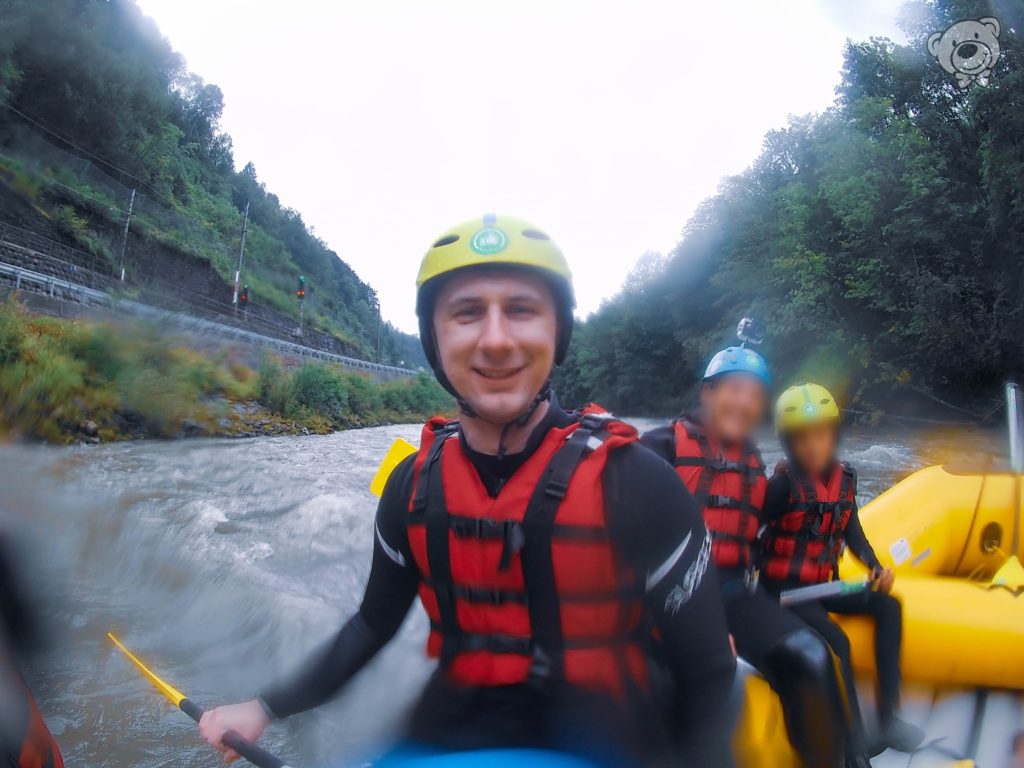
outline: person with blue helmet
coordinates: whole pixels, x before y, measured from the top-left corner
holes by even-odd
[[[742,344],[722,349],[711,358],[702,378],[698,411],[646,433],[642,443],[672,464],[702,511],[709,533],[709,556],[718,570],[727,621],[738,654],[762,673],[781,697],[790,739],[808,768],[860,767],[869,765],[851,728],[843,684],[837,674],[830,649],[820,637],[758,585],[758,538],[767,483],[764,465],[753,437],[767,410],[771,377],[765,358],[749,346],[760,342],[762,334],[757,323],[744,319],[737,330]]]

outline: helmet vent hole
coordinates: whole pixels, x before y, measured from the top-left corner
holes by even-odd
[[[783,410],[788,413],[796,412],[797,408],[794,406],[788,406]]]
[[[522,234],[526,237],[539,240],[550,240],[550,237],[545,233],[535,229],[527,229],[522,231]]]
[[[827,405],[832,401],[828,398],[824,398],[820,400],[820,404],[823,405]]]
[[[434,243],[432,247],[435,248],[444,246],[452,244],[459,240],[459,235],[454,234],[448,235],[441,238]]]

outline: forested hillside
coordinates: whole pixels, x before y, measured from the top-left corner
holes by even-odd
[[[244,208],[250,206],[243,281],[251,286],[252,302],[295,317],[299,307],[294,295],[299,274],[307,279],[306,322],[339,338],[349,352],[372,360],[376,354],[378,316],[375,292],[307,226],[298,212],[288,208],[260,183],[252,162],[236,171],[231,139],[218,126],[225,100],[220,89],[188,71],[183,60],[131,0],[0,0],[0,180],[41,210],[64,236],[119,268],[120,233],[129,205],[129,191],[136,188],[133,235],[210,263],[227,284],[233,280]],[[415,339],[384,325],[381,342],[383,361],[418,366],[422,361]],[[282,136],[282,152],[290,141],[301,140],[301,124],[296,124],[296,137]]]
[[[1024,7],[1019,2],[934,0],[906,5],[900,21],[910,40],[906,47],[883,39],[849,43],[835,105],[821,116],[797,118],[766,137],[762,153],[746,172],[724,181],[718,194],[704,203],[686,226],[681,241],[668,256],[647,255],[620,294],[579,327],[570,358],[558,376],[566,402],[595,400],[624,413],[673,413],[692,402],[700,373],[713,350],[734,341],[735,322],[746,313],[765,319],[770,333],[764,349],[780,387],[810,377],[838,390],[847,402],[905,410],[942,401],[980,413],[989,407],[1007,376],[1024,373],[1024,144]],[[1002,53],[989,85],[961,89],[927,52],[927,37],[958,19],[999,17]]]

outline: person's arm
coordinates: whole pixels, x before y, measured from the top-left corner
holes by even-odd
[[[12,651],[31,651],[39,645],[41,638],[40,629],[36,615],[24,590],[25,581],[20,577],[12,546],[4,535],[0,532],[0,640],[6,639],[12,647]]]
[[[652,429],[642,435],[641,444],[671,465],[675,461],[676,453],[674,426],[670,424]]]
[[[613,454],[604,483],[609,526],[617,540],[622,542],[624,560],[645,576],[646,603],[661,638],[665,659],[676,684],[673,731],[686,764],[722,766],[732,765],[730,745],[733,716],[730,698],[736,666],[722,606],[717,574],[711,561],[711,540],[696,504],[672,467],[631,445]]]
[[[762,523],[767,524],[779,519],[788,509],[791,489],[789,475],[784,472],[776,472],[768,481],[766,491],[765,500],[760,517]]]
[[[221,744],[224,733],[233,729],[249,740],[257,740],[271,719],[285,717],[319,706],[335,695],[398,631],[417,593],[419,574],[409,549],[405,522],[414,462],[411,456],[395,470],[384,491],[375,520],[373,557],[370,574],[362,603],[357,613],[347,621],[336,635],[308,659],[297,672],[268,688],[257,699],[207,711],[200,723],[201,734],[212,745],[225,752],[229,760],[236,755]]]
[[[854,501],[846,532],[846,543],[848,548],[860,562],[873,571],[882,570],[882,566],[868,540],[862,526],[859,516],[859,510],[856,501]]]

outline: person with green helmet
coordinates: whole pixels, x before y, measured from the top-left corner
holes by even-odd
[[[786,454],[768,484],[763,517],[764,522],[762,575],[770,591],[777,594],[787,589],[828,582],[837,577],[838,559],[845,548],[873,572],[874,589],[793,606],[791,610],[826,640],[840,660],[856,727],[863,732],[852,668],[850,643],[842,628],[829,617],[829,613],[869,616],[874,622],[880,735],[869,751],[877,754],[887,747],[906,752],[914,751],[925,737],[922,730],[898,718],[902,616],[900,602],[890,594],[894,581],[893,571],[882,567],[861,526],[856,500],[857,476],[854,467],[838,458],[841,413],[834,395],[821,385],[808,383],[785,389],[775,405],[775,425]]]
[[[572,331],[574,301],[569,264],[543,229],[511,217],[489,215],[446,230],[425,253],[417,281],[421,343],[437,378],[458,402],[459,420],[433,418],[425,426],[419,451],[397,467],[388,480],[376,514],[371,571],[360,609],[306,666],[247,703],[213,709],[201,721],[201,733],[218,749],[227,729],[256,739],[271,720],[315,707],[333,696],[396,634],[418,593],[430,623],[427,652],[439,665],[409,717],[406,735],[417,751],[446,753],[499,748],[536,748],[573,754],[601,767],[645,765],[661,740],[646,666],[651,624],[658,628],[682,703],[673,727],[692,765],[728,766],[735,667],[714,573],[706,567],[707,538],[699,512],[670,467],[641,447],[635,430],[593,405],[572,413],[561,408],[550,387],[550,375],[567,351]]]
[[[710,556],[718,571],[727,623],[739,656],[760,671],[780,697],[790,740],[807,768],[865,767],[867,758],[851,727],[843,687],[835,671],[832,655],[822,638],[758,584],[759,532],[767,482],[760,454],[753,435],[764,419],[771,378],[764,357],[747,345],[760,337],[753,322],[745,319],[737,330],[743,344],[722,349],[712,357],[704,373],[698,411],[644,434],[643,443],[674,466],[679,477],[696,499],[710,533]]]

